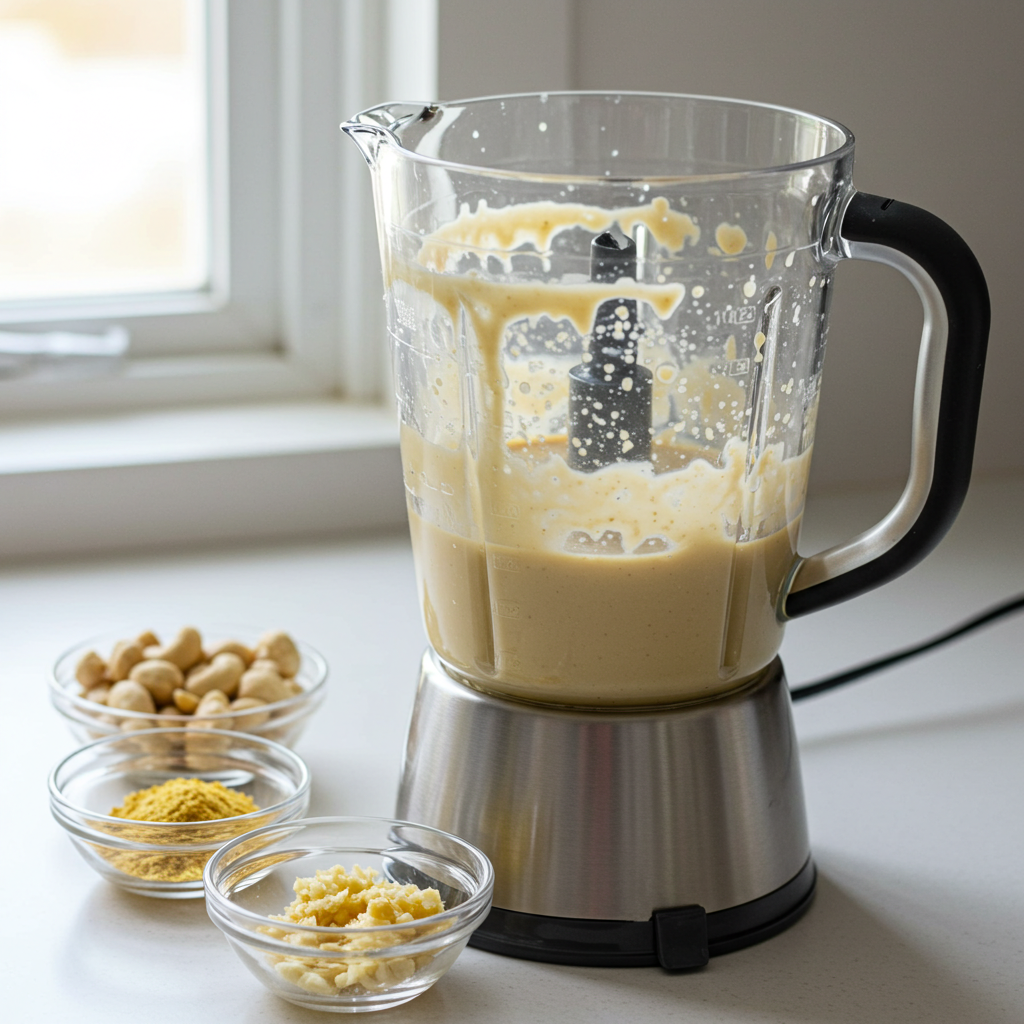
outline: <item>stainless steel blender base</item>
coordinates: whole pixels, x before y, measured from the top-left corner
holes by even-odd
[[[397,816],[453,832],[485,850],[495,867],[494,911],[470,942],[491,951],[552,962],[617,966],[656,964],[672,968],[699,966],[712,955],[759,941],[791,924],[809,904],[814,887],[797,750],[785,678],[778,658],[746,688],[712,700],[658,710],[608,711],[542,707],[482,693],[451,678],[430,650],[424,656],[398,798]]]

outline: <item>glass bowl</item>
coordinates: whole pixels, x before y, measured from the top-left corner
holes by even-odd
[[[190,714],[152,713],[113,709],[80,696],[80,685],[76,677],[76,667],[83,655],[93,649],[105,657],[118,641],[139,635],[142,630],[126,630],[99,635],[77,644],[59,657],[53,668],[49,680],[51,703],[65,718],[79,744],[105,736],[122,734],[140,729],[195,726],[196,719]],[[295,644],[301,656],[301,665],[294,679],[303,691],[296,696],[261,707],[256,714],[251,708],[203,717],[204,727],[228,730],[232,729],[268,738],[289,746],[294,745],[312,714],[322,703],[326,695],[327,664],[323,656],[306,643],[296,640]],[[215,625],[202,630],[203,636],[217,639],[229,637],[252,647],[265,631],[251,627]],[[177,633],[176,627],[159,632],[160,637],[169,638]]]
[[[226,844],[209,862],[204,875],[208,913],[247,968],[274,994],[306,1008],[338,1012],[355,1012],[384,1009],[407,1002],[428,989],[449,969],[490,910],[494,873],[486,854],[455,836],[422,825],[386,819],[339,817],[315,818],[266,827]],[[321,927],[274,920],[294,898],[293,882],[336,866],[373,868],[383,880],[439,890],[444,911],[411,922],[363,927]]]
[[[301,817],[308,808],[310,777],[306,764],[290,749],[264,738],[221,730],[158,729],[106,737],[82,747],[58,763],[49,777],[50,810],[87,862],[104,878],[137,894],[164,898],[191,898],[203,896],[202,868],[222,844],[256,828]],[[181,777],[217,782],[250,796],[260,810],[239,816],[199,822],[148,822],[112,816],[109,812],[130,793]]]

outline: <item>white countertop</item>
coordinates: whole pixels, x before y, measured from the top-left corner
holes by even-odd
[[[817,900],[799,924],[766,943],[713,960],[703,971],[673,975],[655,969],[572,968],[517,961],[469,949],[433,990],[382,1018],[397,1022],[534,1022],[669,1021],[807,1024],[1017,1024],[1024,1019],[1024,617],[1015,617],[879,675],[796,706],[812,843],[819,870]],[[8,797],[2,850],[8,903],[0,950],[5,1019],[14,1022],[250,1022],[326,1020],[271,996],[247,973],[206,915],[203,900],[161,901],[129,895],[94,875],[49,815],[45,782],[50,767],[75,746],[69,731],[48,702],[43,675],[57,653],[82,637],[139,621],[245,621],[287,628],[325,652],[332,668],[329,700],[297,745],[314,774],[310,814],[390,814],[423,637],[406,537],[379,537],[10,566],[0,576],[0,616],[6,664],[3,769]],[[920,568],[877,592],[790,625],[782,653],[794,686],[924,638],[1024,589],[1024,478],[978,481],[952,534]],[[886,494],[821,499],[808,515],[804,549],[843,536],[885,509]]]

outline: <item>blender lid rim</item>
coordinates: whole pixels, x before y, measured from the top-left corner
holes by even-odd
[[[431,112],[431,120],[437,113],[471,105],[529,98],[568,97],[645,97],[665,99],[705,101],[710,104],[733,105],[792,115],[835,130],[842,136],[842,143],[828,152],[806,160],[742,170],[679,175],[665,174],[638,177],[634,175],[603,175],[515,170],[447,160],[412,150],[403,145],[396,131],[415,122],[411,117],[384,130],[404,156],[418,163],[486,176],[520,181],[626,185],[641,182],[660,185],[726,181],[767,177],[791,173],[838,161],[848,156],[855,148],[855,137],[852,131],[839,121],[790,106],[723,96],[682,93],[666,93],[637,90],[553,90],[492,95],[439,102],[413,104]],[[356,125],[362,116],[401,104],[396,103],[377,104],[352,116],[342,127]]]

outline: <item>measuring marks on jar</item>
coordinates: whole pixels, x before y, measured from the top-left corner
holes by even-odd
[[[519,638],[519,624],[522,608],[520,601],[499,598],[492,591],[517,593],[517,587],[502,586],[502,575],[507,582],[510,574],[520,574],[524,568],[521,558],[516,554],[491,550],[487,554],[488,576],[492,584],[490,598],[491,623],[492,671],[499,673],[515,672],[522,666],[516,642]],[[491,578],[492,571],[499,574],[497,579]]]
[[[775,365],[775,355],[781,318],[782,292],[780,286],[774,286],[768,291],[763,304],[760,328],[754,338],[755,348],[751,386],[750,415],[747,432],[748,440],[746,471],[749,485],[754,485],[751,489],[756,489],[756,482],[753,478],[756,465],[763,452],[768,434]]]
[[[734,551],[727,598],[719,674],[726,679],[735,672],[741,660],[748,629],[747,619],[753,589],[758,590],[752,577],[756,560],[741,556],[740,543],[747,540],[744,550],[754,547],[753,496],[760,482],[757,474],[759,461],[765,449],[770,423],[770,413],[782,303],[782,289],[774,285],[766,294],[762,307],[759,329],[754,338],[755,351],[752,366],[745,474],[744,500],[736,530],[737,547]],[[742,536],[749,530],[750,537]]]

